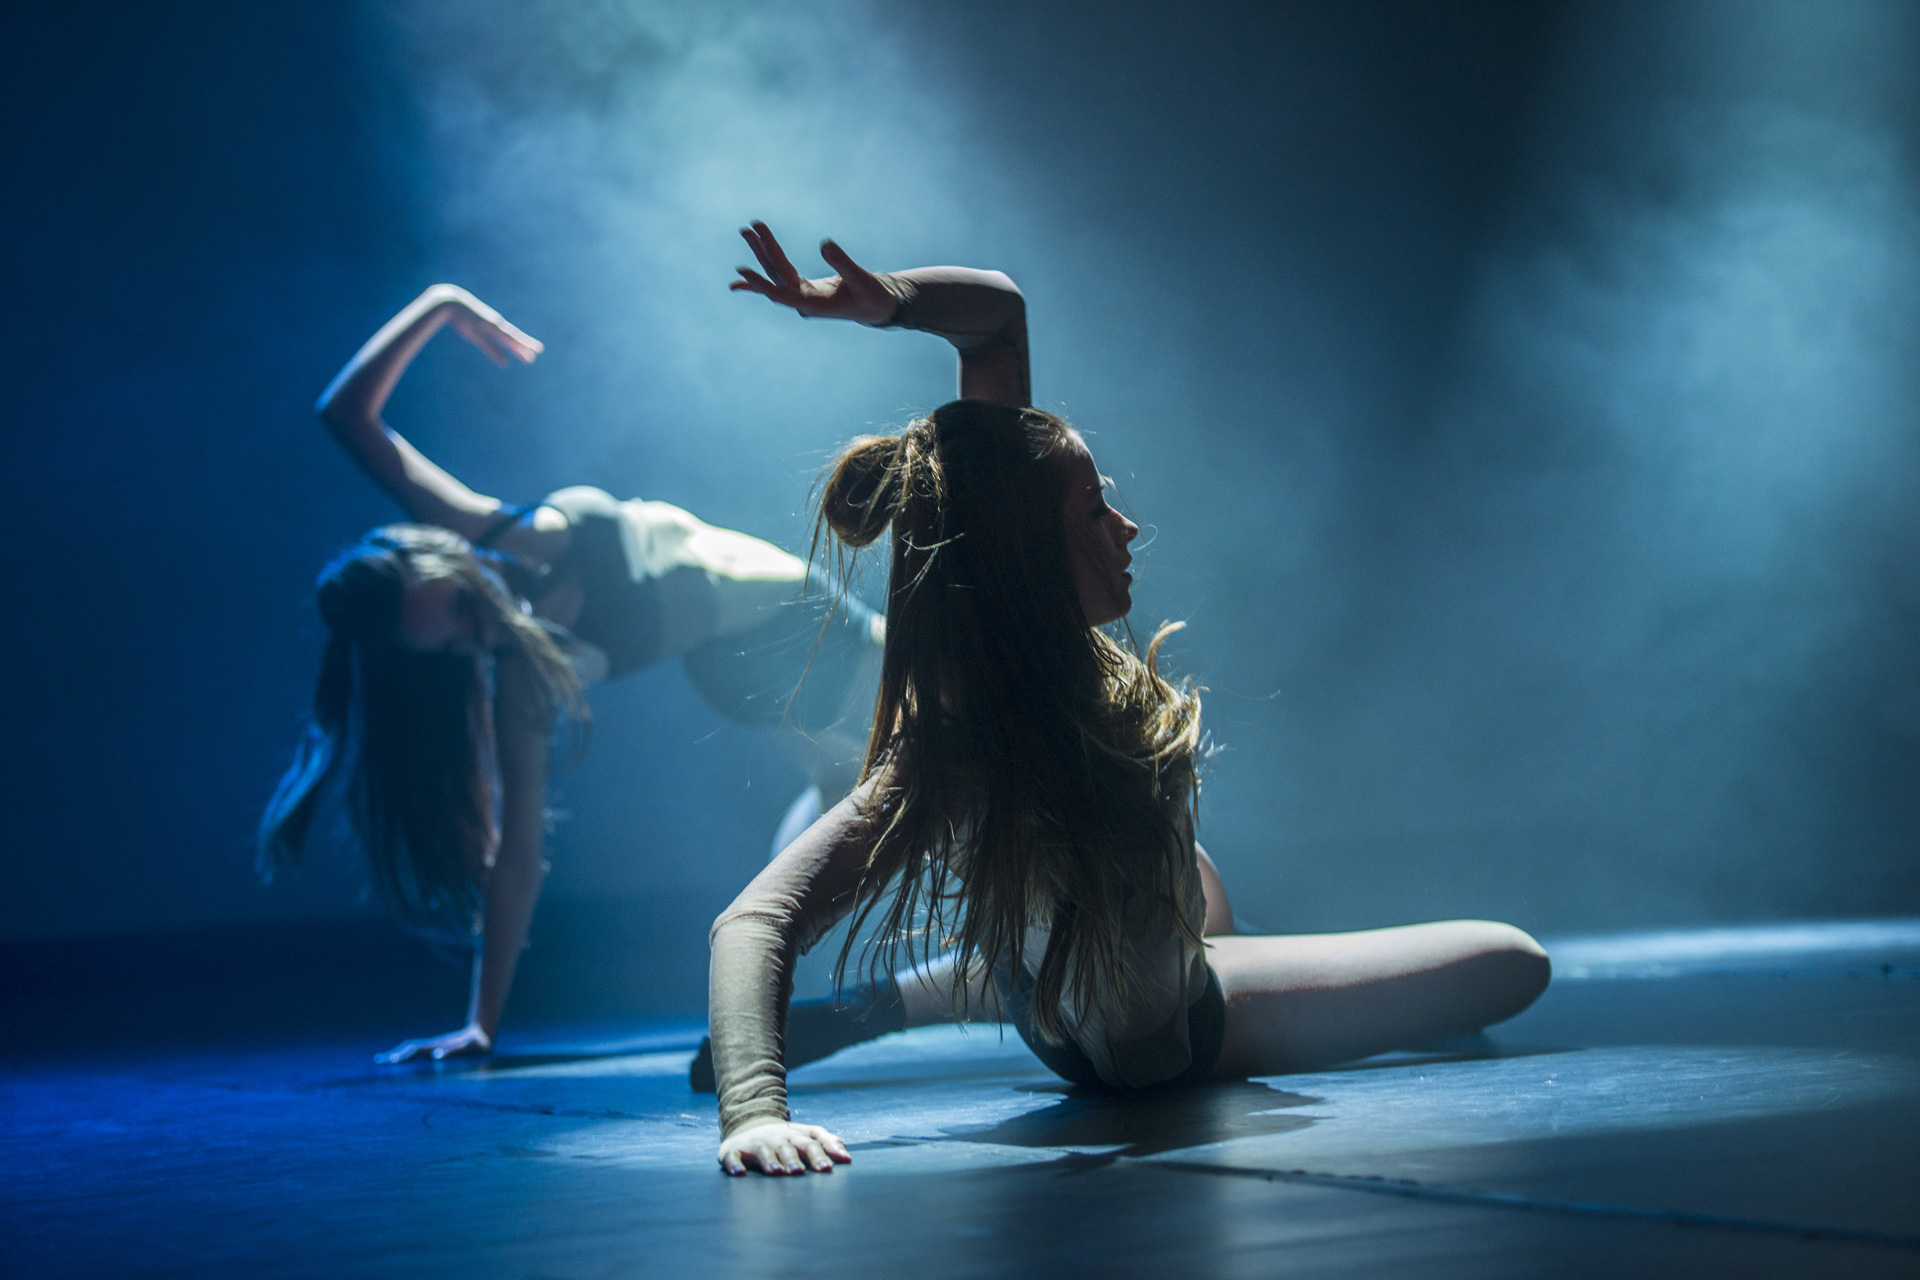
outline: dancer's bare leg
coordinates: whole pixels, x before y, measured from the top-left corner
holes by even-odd
[[[895,975],[908,1028],[954,1022],[962,1009],[969,1021],[995,1021],[998,1017],[998,1000],[989,976],[977,965],[968,977],[963,1004],[954,999],[956,985],[961,979],[953,956],[947,954]]]
[[[1208,943],[1209,960],[1227,997],[1225,1032],[1217,1073],[1228,1078],[1309,1070],[1431,1040],[1467,1034],[1520,1013],[1546,989],[1550,975],[1549,957],[1529,935],[1511,926],[1487,921],[1462,920],[1339,934],[1215,938]]]

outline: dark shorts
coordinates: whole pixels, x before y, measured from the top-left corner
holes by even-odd
[[[1033,1027],[1031,1012],[1033,978],[1022,968],[1017,981],[1009,981],[1009,966],[1003,965],[995,976],[1002,1000],[1004,1014],[1033,1053],[1053,1072],[1077,1086],[1110,1087],[1100,1079],[1089,1057],[1072,1040],[1058,1045],[1047,1043]],[[1156,1087],[1198,1083],[1210,1079],[1219,1056],[1224,1034],[1225,1012],[1224,994],[1215,972],[1208,965],[1206,986],[1200,998],[1188,1008],[1188,1033],[1192,1060],[1187,1070]]]

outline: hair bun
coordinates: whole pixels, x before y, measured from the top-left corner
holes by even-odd
[[[871,544],[885,531],[901,507],[905,490],[904,471],[907,453],[906,438],[898,436],[861,436],[850,443],[838,458],[825,485],[822,500],[822,514],[829,527],[847,545],[858,548]]]

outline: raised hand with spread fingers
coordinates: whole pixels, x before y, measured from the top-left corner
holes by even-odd
[[[899,298],[874,273],[858,265],[832,238],[822,241],[821,256],[839,274],[813,279],[804,278],[792,263],[768,226],[758,220],[740,231],[766,274],[744,267],[736,268],[740,278],[730,284],[732,290],[759,294],[806,317],[840,319],[877,327],[891,322],[899,308]]]
[[[822,241],[821,256],[838,274],[812,279],[801,276],[766,223],[757,221],[740,231],[763,270],[740,266],[730,289],[760,295],[805,317],[842,319],[868,326],[924,330],[948,340],[959,354],[959,396],[1021,407],[1030,403],[1025,301],[1015,282],[1001,272],[949,266],[920,267],[896,272],[875,272],[859,265],[832,238]]]

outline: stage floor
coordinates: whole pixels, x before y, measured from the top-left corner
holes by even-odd
[[[855,1163],[826,1177],[726,1179],[716,1171],[714,1103],[686,1086],[691,1027],[586,1027],[509,1037],[490,1064],[414,1069],[374,1068],[375,1041],[11,1058],[0,1093],[0,1206],[7,1276],[456,1276],[460,1277],[1149,1275],[1158,1276],[1913,1276],[1920,1273],[1920,922],[1571,940],[1555,947],[1557,980],[1536,1008],[1481,1041],[1374,1059],[1345,1069],[1126,1100],[1067,1092],[1010,1035],[942,1027],[886,1038],[794,1074],[796,1112],[846,1137]]]

